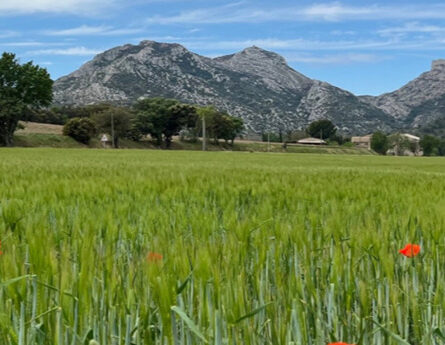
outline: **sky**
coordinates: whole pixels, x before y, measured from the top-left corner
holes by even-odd
[[[339,1],[241,0],[237,1],[201,0],[28,0],[0,0],[0,52],[14,52],[21,62],[32,61],[48,69],[53,80],[70,73],[102,51],[124,44],[137,44],[143,40],[180,43],[193,52],[210,57],[230,54],[254,45],[283,55],[291,67],[311,78],[325,81],[359,95],[377,95],[395,90],[430,69],[432,60],[445,58],[445,3],[441,1],[388,0],[384,1]]]

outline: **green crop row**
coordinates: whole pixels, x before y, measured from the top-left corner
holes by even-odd
[[[363,345],[445,345],[445,160],[436,158],[239,153],[219,152],[215,153],[115,150],[0,149],[0,344],[35,345],[228,344],[324,345],[338,341]],[[408,243],[418,243],[422,249],[418,256],[409,259],[398,252]]]

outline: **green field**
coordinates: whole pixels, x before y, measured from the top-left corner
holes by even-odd
[[[338,155],[131,150],[39,149],[1,149],[0,157],[0,344],[37,345],[59,345],[224,344],[324,345],[336,341],[367,345],[445,345],[445,159]],[[419,243],[422,249],[418,256],[408,259],[397,252],[407,243]]]

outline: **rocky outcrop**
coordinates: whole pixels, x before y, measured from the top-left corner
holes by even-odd
[[[389,130],[394,120],[379,103],[372,100],[360,99],[352,94],[326,83],[310,79],[288,66],[284,58],[277,54],[255,47],[251,47],[235,54],[211,59],[191,52],[179,44],[169,44],[143,40],[139,45],[126,45],[114,48],[104,52],[85,64],[78,70],[56,81],[54,87],[54,99],[56,104],[65,105],[82,105],[106,102],[130,105],[142,97],[161,97],[174,98],[187,103],[202,105],[213,105],[232,114],[243,118],[248,128],[255,132],[288,130],[306,127],[313,120],[324,118],[330,119],[346,134],[363,134],[376,129]]]
[[[382,110],[387,114],[393,117],[399,122],[401,126],[409,128],[418,128],[429,122],[433,121],[442,114],[445,107],[445,60],[437,60],[432,63],[431,70],[424,73],[398,90],[393,92],[376,97],[364,96],[361,100]]]

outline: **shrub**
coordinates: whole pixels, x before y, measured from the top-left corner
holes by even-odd
[[[371,142],[371,148],[376,152],[380,154],[385,155],[388,150],[389,146],[388,136],[381,132],[376,132],[372,135]]]
[[[63,134],[71,137],[77,141],[86,144],[88,144],[90,140],[96,133],[96,128],[95,124],[91,119],[87,118],[71,118],[65,125],[63,129]]]

